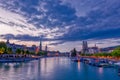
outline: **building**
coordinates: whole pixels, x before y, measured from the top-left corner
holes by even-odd
[[[31,52],[35,52],[35,51],[37,47],[34,45],[30,46],[32,47],[28,47],[25,45],[20,45],[12,43],[9,42],[9,38],[6,42],[6,44],[8,48],[12,48],[12,52],[15,53],[16,53],[17,48],[18,49],[25,50],[23,51],[29,50]]]
[[[83,41],[82,47],[82,51],[81,52],[85,54],[93,54],[101,52],[100,51],[100,50],[96,45],[95,43],[95,46],[91,47],[88,47],[88,45],[87,41]]]
[[[23,50],[27,47],[24,45],[20,45],[12,43],[9,42],[9,39],[7,39],[6,44],[8,48],[12,48],[12,52],[15,53],[17,49],[22,49]]]
[[[88,45],[87,41],[83,41],[82,46],[82,53],[87,54],[88,52]]]
[[[48,51],[47,54],[47,56],[50,56],[48,57],[53,56],[59,56],[60,54],[60,52],[58,51]]]
[[[45,47],[45,52],[49,51],[48,50],[47,44]]]
[[[39,51],[42,51],[42,39],[40,37],[40,40]]]
[[[94,47],[89,47],[88,49],[90,54],[93,54],[101,52],[100,51],[100,50],[96,45],[96,43]]]

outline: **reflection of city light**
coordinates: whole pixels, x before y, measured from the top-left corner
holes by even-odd
[[[99,68],[99,73],[102,74],[103,72],[103,68]]]
[[[80,70],[80,62],[78,62],[78,70]]]

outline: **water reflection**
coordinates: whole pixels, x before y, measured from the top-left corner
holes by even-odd
[[[78,62],[78,69],[80,72],[80,62]]]
[[[3,63],[0,63],[0,69],[3,68]]]
[[[100,75],[101,74],[103,73],[103,68],[102,67],[98,69]]]
[[[38,71],[37,69],[37,75],[36,80],[40,80],[40,71],[41,73],[40,69],[41,63],[39,59],[38,62],[38,69],[37,67]]]
[[[119,80],[120,78],[116,73],[115,69],[109,68],[111,69],[107,68],[108,69],[99,68],[87,65],[79,62],[77,63],[73,62],[68,58],[62,57],[64,58],[58,57],[54,57],[50,58],[42,58],[39,60],[32,61],[28,63],[16,63],[12,64],[14,63],[4,64],[0,64],[0,80]]]
[[[9,71],[11,66],[10,67],[9,63],[5,63],[7,64],[4,64],[4,71]]]

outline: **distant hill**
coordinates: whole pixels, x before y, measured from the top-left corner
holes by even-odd
[[[107,51],[112,50],[118,47],[120,47],[120,45],[116,45],[118,46],[113,46],[102,48],[101,47],[101,51]]]

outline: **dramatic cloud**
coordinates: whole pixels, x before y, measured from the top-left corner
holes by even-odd
[[[93,7],[89,10],[90,11],[84,14],[87,16],[77,17],[79,18],[75,21],[74,26],[69,29],[68,33],[66,33],[63,37],[62,35],[62,39],[71,40],[78,40],[91,39],[96,38],[94,39],[113,38],[119,38],[120,32],[119,34],[120,28],[120,18],[119,20],[120,16],[120,1],[116,0],[112,1],[108,0],[101,0],[97,2],[103,1],[102,2],[104,3],[100,4],[96,3],[97,1],[95,3],[95,0],[92,1],[88,0],[84,1],[82,0],[78,0],[81,1],[81,5],[83,1],[84,5],[86,2],[86,6],[88,3],[90,7],[91,6]],[[93,5],[97,4],[96,5],[96,6]]]
[[[98,40],[104,40],[102,41],[113,39],[117,39],[116,43],[118,43],[118,41],[120,37],[120,1],[118,0],[69,0],[0,0],[0,37],[3,39],[11,38],[12,39],[23,41],[39,41],[39,37],[42,36],[43,40],[46,41],[53,41],[55,42],[49,44],[52,45],[57,45],[59,49],[61,45],[62,47],[62,44],[70,46],[69,45],[74,41],[75,43],[75,41],[79,42],[83,40],[93,40],[94,42]],[[96,42],[100,45],[101,43],[102,42]],[[78,46],[76,43],[74,46]]]

